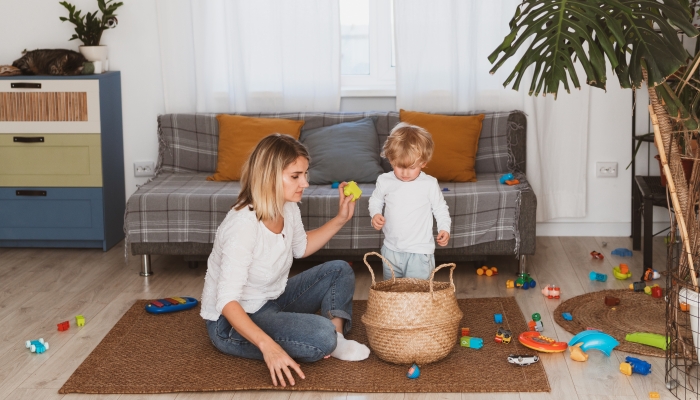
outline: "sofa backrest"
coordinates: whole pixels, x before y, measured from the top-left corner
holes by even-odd
[[[217,164],[218,132],[217,114],[181,114],[167,114],[158,116],[159,157],[157,171],[164,172],[192,173],[199,172],[214,172]],[[520,111],[485,113],[474,169],[478,172],[493,172],[497,173],[517,171],[525,173],[526,159],[526,115]],[[399,122],[399,112],[369,112],[359,113],[339,112],[307,113],[239,113],[235,115],[268,118],[282,118],[306,121],[301,131],[347,122],[356,121],[366,117],[374,117],[375,124],[381,148],[392,128]],[[440,113],[444,115],[471,115],[479,113]],[[390,170],[390,165],[384,159],[382,164],[386,172]]]

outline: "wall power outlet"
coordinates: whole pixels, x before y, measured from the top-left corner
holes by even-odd
[[[596,162],[596,177],[618,177],[618,162]]]
[[[146,161],[142,162],[134,162],[134,177],[150,177],[154,176],[155,170],[155,163],[151,161]]]

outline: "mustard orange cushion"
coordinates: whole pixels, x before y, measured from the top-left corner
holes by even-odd
[[[257,118],[234,115],[221,114],[216,116],[219,126],[219,137],[217,166],[214,175],[207,177],[207,181],[235,181],[240,180],[242,166],[259,141],[268,135],[274,133],[287,134],[298,140],[305,121],[292,120],[273,118]]]
[[[464,182],[473,182],[477,181],[474,166],[484,114],[469,116],[449,116],[407,111],[400,109],[400,120],[426,129],[432,136],[434,143],[434,150],[432,158],[423,171],[441,181]]]

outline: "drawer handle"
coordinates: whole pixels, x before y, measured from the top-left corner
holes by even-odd
[[[47,196],[47,192],[42,190],[17,190],[16,192],[16,196]]]
[[[20,137],[17,136],[13,137],[13,142],[22,143],[41,143],[45,142],[44,137]]]
[[[18,88],[37,89],[41,89],[42,85],[41,83],[31,83],[21,82],[17,82],[15,83],[11,83],[11,88]]]

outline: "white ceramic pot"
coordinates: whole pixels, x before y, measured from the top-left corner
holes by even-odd
[[[679,302],[689,304],[690,323],[692,332],[692,337],[696,350],[700,344],[700,297],[698,293],[682,287],[679,292]],[[698,352],[698,360],[700,363],[700,352]]]
[[[79,49],[80,53],[89,61],[93,62],[97,61],[101,61],[102,69],[106,71],[107,70],[108,48],[106,45],[101,45],[99,46],[80,46]]]

